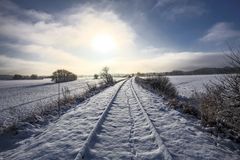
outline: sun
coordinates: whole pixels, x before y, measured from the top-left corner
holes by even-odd
[[[107,34],[97,34],[99,35],[95,35],[92,40],[91,43],[92,48],[98,52],[110,52],[114,50],[115,48],[116,50],[116,42],[112,36]]]

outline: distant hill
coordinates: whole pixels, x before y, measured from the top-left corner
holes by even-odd
[[[190,71],[185,71],[177,70],[170,72],[166,72],[162,74],[166,75],[197,75],[214,74],[231,74],[239,72],[239,68],[225,67],[223,68],[202,68]]]
[[[238,68],[226,67],[222,67],[224,68],[202,68],[190,71],[175,70],[170,72],[160,72],[156,73],[158,72],[144,73],[139,73],[138,71],[137,75],[142,76],[151,76],[164,75],[168,76],[169,75],[199,75],[216,74],[231,74],[235,73],[240,72],[240,69]]]

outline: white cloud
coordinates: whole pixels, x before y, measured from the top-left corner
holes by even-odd
[[[61,68],[67,69],[78,74],[87,74],[98,73],[101,68],[106,65],[110,67],[112,72],[126,73],[139,71],[143,72],[154,71],[167,71],[175,69],[185,69],[190,67],[205,67],[213,64],[209,61],[214,59],[217,65],[221,65],[221,59],[218,54],[214,53],[190,52],[178,52],[165,48],[147,47],[141,50],[136,44],[136,34],[132,28],[112,11],[98,11],[91,7],[87,6],[76,7],[53,15],[46,13],[33,10],[29,10],[20,8],[12,3],[5,6],[0,5],[0,9],[5,7],[4,11],[0,11],[0,36],[6,37],[16,43],[8,44],[4,47],[14,50],[15,54],[13,53],[11,58],[0,53],[0,73],[16,73],[29,74],[33,73],[44,74],[49,74],[56,69]],[[94,36],[100,33],[106,33],[111,35],[117,42],[117,49],[106,57],[102,59],[103,55],[95,52],[91,47],[91,41]],[[183,9],[172,8],[174,15],[184,14],[194,12],[195,7],[187,6]],[[28,60],[24,59],[24,57],[34,57],[39,61]],[[23,15],[26,19],[20,19],[18,13]],[[7,14],[6,10],[13,14]],[[216,62],[217,58],[220,62]]]
[[[52,71],[57,67],[55,64],[50,64],[42,62],[34,61],[30,61],[24,60],[17,58],[13,58],[2,55],[0,55],[0,73],[3,74],[17,74],[15,73],[24,74],[31,74],[35,73],[39,74],[44,74],[48,75],[49,74],[49,70],[53,70]]]
[[[46,21],[47,20],[51,20],[52,18],[53,17],[49,14],[44,12],[28,9],[23,9],[18,6],[14,3],[9,0],[1,0],[0,8],[1,12],[0,14],[3,15],[9,15],[13,16],[13,15],[19,18],[27,18],[27,20],[34,20],[34,21],[38,20],[42,20]]]
[[[154,10],[158,10],[160,13],[160,15],[169,20],[171,20],[173,21],[180,17],[191,17],[200,16],[205,13],[206,13],[206,10],[203,4],[204,3],[202,3],[198,1],[178,0],[158,0],[154,7],[153,8]]]
[[[233,24],[224,22],[219,22],[213,26],[207,31],[206,35],[204,35],[201,39],[200,37],[200,41],[205,42],[215,42],[220,43],[224,42],[233,38],[240,38],[240,30],[235,30]]]
[[[117,17],[115,13],[111,11],[107,11],[99,12],[91,8],[87,8],[81,7],[84,8],[79,10],[73,9],[77,12],[67,11],[57,15],[58,16],[55,20],[53,19],[49,22],[50,21],[35,19],[39,21],[32,23],[34,22],[24,21],[16,17],[18,16],[10,16],[0,15],[0,23],[2,24],[0,27],[0,34],[10,38],[16,39],[24,42],[37,44],[42,45],[52,45],[60,47],[75,47],[79,48],[79,46],[84,47],[89,47],[89,42],[93,36],[97,33],[106,33],[114,35],[114,38],[118,40],[119,48],[134,46],[134,41],[135,35],[133,30],[127,24]],[[48,15],[44,13],[39,14],[33,10],[22,10],[28,14],[28,18],[32,18],[31,16],[44,18],[42,17],[48,17]]]
[[[63,68],[69,68],[79,74],[83,73],[86,74],[97,72],[104,65],[102,61],[91,60],[91,57],[98,57],[103,56],[93,51],[91,44],[92,40],[96,34],[110,34],[117,43],[117,47],[114,52],[127,54],[135,48],[135,34],[132,28],[118,17],[113,11],[97,11],[90,7],[83,6],[74,8],[52,15],[42,12],[20,8],[13,3],[4,0],[5,6],[0,5],[5,10],[0,12],[0,35],[12,40],[17,43],[11,44],[4,43],[7,47],[15,51],[15,59],[19,60],[18,52],[26,56],[30,55],[39,59],[39,63],[49,64],[47,65],[38,65],[44,68],[48,68],[49,65]],[[24,14],[26,19],[20,19],[18,13]],[[9,67],[4,69],[19,69],[16,65],[12,65],[13,68]],[[26,62],[26,65],[33,62],[24,60],[20,63]],[[51,66],[48,71],[50,73],[53,71]],[[9,63],[13,62],[12,58],[8,59]],[[119,55],[112,52],[112,55]]]
[[[226,65],[225,60],[225,58],[222,53],[206,52],[164,52],[166,53],[162,53],[143,58],[141,57],[131,59],[129,58],[119,58],[118,61],[117,61],[113,63],[109,62],[108,65],[114,72],[125,73],[147,72],[162,72],[174,70],[190,70],[197,69],[203,67],[222,67]]]

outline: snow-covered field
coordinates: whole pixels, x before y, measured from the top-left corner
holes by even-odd
[[[18,121],[18,119],[25,117],[29,114],[41,112],[47,105],[57,100],[58,98],[58,84],[53,83],[50,79],[44,79],[42,80],[0,80],[0,125],[4,125],[7,126],[14,121]],[[100,79],[95,80],[91,77],[88,78],[79,78],[75,81],[67,82],[60,84],[60,92],[62,93],[62,90],[66,88],[70,90],[70,96],[77,95],[82,93],[89,88],[87,84],[92,85],[98,85],[103,81]],[[63,98],[63,94],[61,94],[61,98]],[[116,81],[120,78],[115,78]]]
[[[3,109],[8,108],[13,106],[17,106],[31,101],[42,99],[50,99],[50,97],[55,98],[56,98],[58,91],[58,84],[53,83],[50,79],[45,79],[41,80],[22,80],[0,81],[0,109]],[[87,83],[92,84],[97,84],[101,81],[100,80],[96,80],[83,78],[79,78],[78,80],[70,82],[60,83],[60,87],[62,91],[62,88],[66,87],[70,90],[72,90],[72,94],[76,94],[81,92],[85,90],[86,89],[86,85]]]
[[[142,88],[135,83],[132,78],[124,83],[121,82],[92,97],[87,101],[71,109],[56,121],[51,123],[43,128],[36,128],[29,123],[27,129],[23,129],[15,138],[20,138],[31,131],[30,136],[24,140],[20,140],[10,146],[8,146],[0,152],[0,159],[22,160],[31,159],[81,159],[83,155],[85,159],[159,159],[170,160],[197,159],[236,160],[240,159],[239,146],[231,141],[215,137],[203,131],[199,123],[196,119],[192,119],[177,111],[169,108],[164,102],[162,98]],[[4,143],[0,146],[4,147]]]
[[[216,78],[219,77],[223,76],[221,75],[186,75],[182,76],[168,76],[170,80],[176,87],[178,91],[181,96],[187,97],[189,98],[195,91],[200,92],[204,92],[204,84],[207,84],[211,82],[211,81],[216,82]]]

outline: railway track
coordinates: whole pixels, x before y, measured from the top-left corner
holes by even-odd
[[[158,159],[171,160],[172,157],[155,128],[144,108],[142,105],[132,84],[134,79],[130,79],[121,85],[115,94],[89,135],[83,146],[80,148],[79,152],[75,158],[75,160],[82,159]]]

